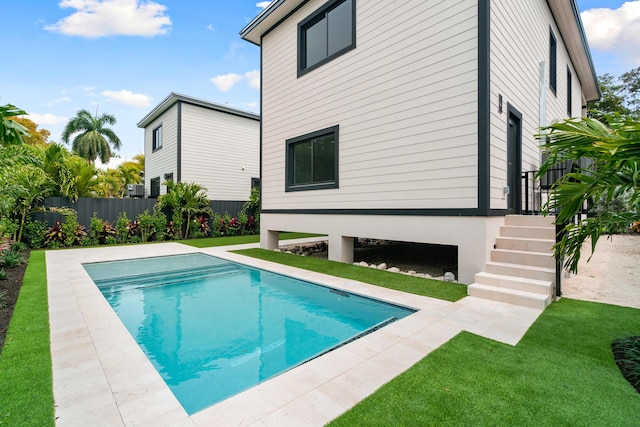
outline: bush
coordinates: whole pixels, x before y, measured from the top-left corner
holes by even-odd
[[[93,246],[99,244],[103,229],[104,225],[104,221],[100,218],[97,217],[97,213],[95,211],[90,221],[90,225],[89,238]]]
[[[19,225],[18,222],[7,217],[2,217],[0,220],[0,238],[7,237],[14,237],[19,229]]]
[[[63,246],[66,236],[63,230],[63,226],[60,221],[56,221],[54,225],[48,228],[45,234],[45,238],[44,245],[51,248],[57,248]]]
[[[81,245],[84,239],[88,237],[84,226],[78,223],[76,214],[70,214],[65,216],[65,221],[62,227],[62,230],[65,236],[62,243],[66,246],[76,246]]]
[[[117,243],[126,243],[130,238],[130,224],[132,223],[127,216],[126,212],[120,212],[116,221],[115,228],[116,232],[116,236],[115,236]]]
[[[20,252],[11,250],[5,250],[0,255],[0,267],[4,269],[5,268],[13,268],[25,262],[26,260],[24,256]]]
[[[616,363],[627,381],[640,393],[640,336],[633,336],[614,340],[611,345]]]
[[[25,223],[23,234],[23,238],[26,242],[30,248],[39,248],[43,247],[45,240],[45,234],[47,231],[47,227],[45,222],[37,220],[30,220]]]

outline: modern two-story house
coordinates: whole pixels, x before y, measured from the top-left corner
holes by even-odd
[[[162,184],[170,180],[176,182],[195,182],[207,188],[209,198],[213,200],[247,201],[252,187],[259,185],[259,144],[260,116],[251,113],[195,98],[175,93],[171,93],[139,122],[137,126],[145,129],[145,195],[153,198],[166,193],[166,186]]]
[[[279,230],[327,233],[330,259],[349,262],[353,259],[354,238],[360,237],[457,246],[459,281],[470,284],[489,260],[506,215],[521,212],[524,201],[522,171],[537,170],[542,156],[535,135],[540,127],[562,118],[582,115],[587,101],[599,99],[597,80],[575,0],[447,0],[443,1],[275,0],[240,32],[242,38],[261,47],[261,167],[262,189],[261,244],[263,248],[276,248]]]

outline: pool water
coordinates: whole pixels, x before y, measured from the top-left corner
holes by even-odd
[[[192,414],[335,348],[368,332],[411,314],[412,310],[206,255],[199,253],[186,255],[86,264],[85,269],[187,412]]]

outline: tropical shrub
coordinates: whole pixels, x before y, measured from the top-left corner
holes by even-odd
[[[173,181],[166,181],[167,193],[159,197],[157,203],[158,210],[164,210],[168,211],[174,224],[175,229],[177,233],[177,237],[180,238],[184,235],[185,240],[189,235],[189,226],[193,217],[200,215],[209,216],[212,214],[209,200],[206,195],[206,188],[198,184],[185,182],[174,183]],[[183,224],[186,225],[183,235]]]
[[[44,245],[51,248],[57,248],[64,245],[65,238],[65,234],[63,230],[63,225],[60,221],[56,221],[54,225],[48,228],[45,235]]]
[[[81,245],[83,241],[87,236],[84,226],[79,224],[77,221],[77,217],[74,212],[74,214],[68,215],[65,216],[65,221],[62,227],[62,231],[65,236],[63,243],[66,246],[76,246]]]
[[[45,234],[47,231],[47,227],[45,222],[37,220],[31,220],[27,221],[24,228],[23,237],[27,244],[31,248],[39,248],[43,246],[45,239]]]
[[[0,253],[0,268],[13,268],[19,265],[25,263],[26,259],[19,251],[13,250],[5,250]]]

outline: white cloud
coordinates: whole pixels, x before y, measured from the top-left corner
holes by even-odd
[[[68,119],[64,117],[54,115],[50,113],[41,114],[35,113],[29,113],[26,117],[28,118],[41,127],[45,125],[58,125],[66,123]]]
[[[225,92],[229,90],[237,83],[243,79],[243,76],[238,74],[232,73],[216,76],[210,79],[211,81],[220,91]]]
[[[624,2],[618,9],[596,8],[583,11],[581,17],[590,46],[594,50],[617,53],[634,62],[640,63],[640,50],[636,49],[640,41],[640,0]]]
[[[245,73],[245,78],[248,79],[249,86],[256,89],[260,89],[260,71],[258,70],[254,70]]]
[[[49,107],[59,105],[65,102],[67,102],[71,101],[71,98],[64,96],[51,101],[44,103],[46,104],[44,105]]]
[[[262,1],[262,2],[255,3],[257,7],[263,9],[267,8],[272,2],[273,1]]]
[[[210,31],[215,31],[216,29],[213,24],[208,24],[206,28]]]
[[[76,12],[52,25],[44,26],[46,30],[54,31],[69,35],[93,38],[116,35],[143,36],[151,36],[168,33],[171,23],[169,16],[165,15],[166,6],[150,1],[142,2],[138,0],[63,0],[58,4],[62,8],[69,8],[76,9]]]
[[[119,91],[105,91],[101,92],[102,95],[109,98],[126,105],[141,107],[149,106],[151,101],[150,97],[146,95],[133,93],[127,90],[121,90]]]

